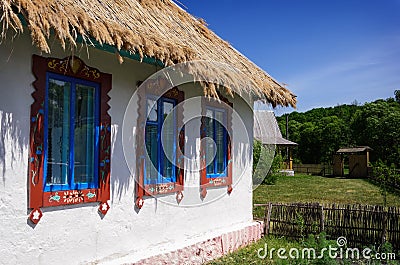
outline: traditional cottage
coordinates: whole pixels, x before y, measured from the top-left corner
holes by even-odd
[[[203,21],[195,18],[169,0],[83,1],[54,1],[0,0],[2,33],[0,73],[1,86],[0,109],[0,217],[1,223],[0,264],[68,264],[97,263],[101,264],[177,262],[201,263],[260,238],[259,225],[252,220],[252,179],[253,101],[261,98],[273,105],[294,106],[296,102],[294,95],[207,28]]]

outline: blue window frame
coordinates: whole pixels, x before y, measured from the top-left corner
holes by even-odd
[[[227,131],[225,126],[226,122],[226,110],[217,108],[206,107],[205,120],[205,136],[209,138],[209,141],[206,142],[206,146],[205,151],[207,168],[206,166],[207,179],[208,178],[226,177],[227,173]]]
[[[145,143],[147,152],[144,173],[144,185],[157,184],[176,182],[177,178],[176,161],[176,148],[177,144],[176,129],[176,114],[174,108],[176,105],[176,100],[164,97],[162,97],[157,100],[155,96],[148,95],[146,100],[147,115],[145,133]]]
[[[77,190],[98,187],[99,140],[100,85],[96,83],[68,76],[47,72],[46,77],[46,87],[44,112],[45,110],[44,131],[44,191],[73,190]]]

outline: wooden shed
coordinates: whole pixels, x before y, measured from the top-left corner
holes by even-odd
[[[357,147],[352,147],[340,148],[333,157],[333,172],[335,176],[344,176],[344,169],[345,163],[344,158],[347,154],[348,158],[348,165],[349,171],[348,176],[354,178],[362,178],[368,176],[369,153],[372,149],[367,146],[359,146]]]

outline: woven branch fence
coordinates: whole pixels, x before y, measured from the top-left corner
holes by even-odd
[[[302,203],[290,204],[281,204],[270,203],[266,204],[254,204],[255,208],[262,208],[264,213],[262,218],[254,218],[264,222],[264,235],[268,235],[283,236],[296,239],[305,237],[309,234],[315,234],[325,231],[328,239],[334,240],[341,236],[345,236],[349,246],[356,247],[362,247],[374,245],[377,246],[385,242],[390,242],[395,250],[400,250],[400,208],[394,207],[351,205],[339,205],[335,204],[327,205],[322,205],[317,203],[307,204]]]

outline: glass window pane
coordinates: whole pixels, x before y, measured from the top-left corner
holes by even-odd
[[[49,79],[48,84],[48,91],[47,127],[47,163],[46,184],[67,184],[68,176],[68,172],[70,160],[69,155],[69,145],[70,137],[69,139],[70,127],[70,89],[71,85],[70,83],[54,79]]]
[[[174,107],[173,103],[167,102],[163,102],[163,114],[164,122],[165,120],[167,116],[167,115],[171,113]],[[173,117],[169,118],[172,119],[173,119]]]
[[[162,182],[171,182],[175,181],[174,176],[174,162],[175,158],[174,145],[174,134],[175,122],[174,115],[172,112],[174,105],[169,102],[163,102],[163,116],[162,139],[163,161],[163,177]]]
[[[94,87],[77,84],[75,91],[75,111],[74,122],[75,120],[74,129],[74,183],[89,183],[94,181],[95,147],[95,89]]]
[[[157,122],[157,115],[158,109],[156,101],[153,99],[147,99],[147,119],[148,121],[152,121]]]
[[[206,170],[207,174],[213,174],[214,172],[214,163],[213,163],[215,152],[215,144],[213,139],[214,137],[214,128],[213,111],[208,109],[206,110],[205,125],[206,137],[207,137],[205,145],[206,147],[206,163],[207,167]]]
[[[216,164],[216,173],[223,173],[225,168],[224,167],[225,148],[224,141],[224,132],[225,130],[223,126],[220,122],[216,121],[215,124],[215,129],[216,133],[215,134],[216,152],[216,158],[215,156]]]
[[[145,136],[145,141],[146,145],[147,155],[145,155],[146,159],[146,169],[145,184],[155,184],[157,183],[158,175],[158,141],[157,136],[158,130],[157,125],[152,125],[148,124],[146,125]]]
[[[214,116],[214,114],[213,110],[207,109],[206,108],[206,112],[205,116],[211,118],[215,117]]]
[[[215,113],[215,120],[219,122],[220,124],[224,124],[224,113],[225,112],[221,111],[216,110]]]
[[[223,125],[224,123],[224,112],[220,111],[215,111],[215,120],[216,118],[215,125],[215,133],[216,153],[216,158],[215,156],[216,164],[216,173],[220,174],[224,172],[224,164],[225,152],[224,137],[225,129]]]

